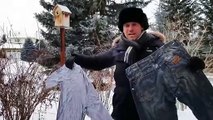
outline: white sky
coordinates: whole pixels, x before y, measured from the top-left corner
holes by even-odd
[[[39,5],[39,0],[3,0],[1,1],[0,14],[0,35],[3,33],[9,33],[12,27],[12,29],[16,35],[20,36],[24,36],[37,37],[36,34],[36,33],[38,30],[38,23],[37,23],[35,18],[34,17],[34,13],[38,13],[44,10],[40,4]]]
[[[149,22],[155,22],[155,17],[154,13],[156,12],[159,2],[159,0],[154,0],[149,4],[148,5],[146,8],[143,8],[143,12],[146,13],[146,14],[148,18]]]
[[[42,6],[39,4],[39,0],[1,0],[0,15],[0,36],[4,33],[9,34],[9,32],[12,28],[14,34],[15,33],[18,36],[23,36],[36,37],[38,38],[39,37],[38,32],[40,26],[41,28],[41,26],[36,20],[34,17],[34,13],[39,13],[44,10]],[[154,17],[153,12],[157,9],[154,7],[152,7],[158,3],[158,0],[154,0],[150,5],[149,4],[147,8],[143,9],[144,11],[147,15],[151,23],[152,20],[153,22]],[[47,1],[52,1],[50,0],[44,0]]]

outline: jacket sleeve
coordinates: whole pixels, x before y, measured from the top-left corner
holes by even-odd
[[[102,53],[92,56],[85,55],[75,54],[75,59],[74,61],[82,67],[88,69],[99,70],[109,67],[113,66],[114,64],[113,49],[110,49],[109,51]]]

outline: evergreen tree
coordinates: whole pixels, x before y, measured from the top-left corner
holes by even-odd
[[[185,47],[192,56],[197,56],[201,58],[205,59],[205,62],[208,69],[212,69],[213,65],[212,64],[212,56],[211,58],[213,51],[212,52],[213,40],[213,23],[212,25],[213,19],[213,1],[211,0],[204,0],[206,1],[200,0],[160,0],[160,4],[159,9],[157,13],[157,18],[158,28],[159,28],[161,32],[165,33],[167,37],[167,40],[172,40],[176,39],[179,40],[184,43]]]
[[[36,47],[34,45],[33,41],[29,38],[28,37],[25,41],[25,42],[21,51],[21,60],[25,61],[32,62],[34,61],[36,57],[35,58]]]
[[[206,24],[208,27],[208,33],[212,33],[213,35],[213,23],[212,25],[213,21],[213,0],[208,0],[202,1],[204,0],[199,0],[199,1],[201,5],[200,12],[203,16],[204,15],[204,17],[202,17],[202,19]]]
[[[200,4],[200,10],[199,8],[200,14],[199,20],[200,24],[199,23],[200,27],[199,27],[201,32],[199,33],[202,34],[205,40],[204,43],[204,48],[203,46],[202,51],[205,53],[209,53],[210,50],[210,54],[213,54],[212,45],[213,47],[213,2],[212,0],[208,0],[202,1],[204,0],[199,0]],[[203,32],[204,31],[206,32]]]
[[[36,42],[36,46],[35,46],[37,50],[46,50],[47,48],[47,46],[45,42],[43,41],[45,40],[39,40]]]
[[[123,7],[131,6],[144,7],[153,0],[149,0],[145,3],[144,0],[137,0],[133,1],[129,0],[128,2],[120,3],[116,3],[115,0],[58,0],[52,0],[52,2],[45,2],[44,0],[40,0],[40,3],[44,8],[46,10],[35,14],[36,19],[47,29],[45,30],[41,30],[41,33],[46,40],[50,43],[50,45],[58,49],[58,52],[49,51],[58,58],[60,48],[60,33],[59,29],[54,26],[54,21],[52,13],[52,10],[56,4],[60,4],[65,6],[69,8],[72,13],[71,15],[70,22],[71,29],[66,29],[65,36],[65,43],[67,47],[71,44],[76,47],[77,52],[87,54],[95,54],[101,51],[103,51],[110,47],[111,47],[111,40],[119,34],[120,34],[117,28],[117,21],[118,13]]]
[[[1,40],[1,43],[6,43],[7,41],[6,35],[4,33]]]
[[[194,0],[160,0],[160,3],[158,12],[156,16],[158,17],[156,18],[160,29],[163,29],[160,31],[167,30],[168,30],[176,34],[175,37],[177,39],[189,39],[191,31],[192,33],[198,22],[197,20],[198,10],[198,5],[196,1]]]

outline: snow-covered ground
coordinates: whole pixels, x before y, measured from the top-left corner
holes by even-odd
[[[55,106],[51,109],[46,110],[46,112],[44,111],[39,111],[39,110],[34,113],[31,118],[31,120],[56,120],[57,107]],[[197,120],[192,113],[190,109],[187,108],[183,110],[178,110],[178,114],[179,120]],[[90,120],[90,118],[86,116],[85,120]],[[4,119],[0,117],[0,120],[2,120]]]
[[[45,110],[41,108],[38,107],[36,111],[36,113],[35,111],[31,118],[31,120],[56,120],[57,108],[58,104],[56,103],[57,104],[53,104],[52,108],[47,109]],[[179,120],[197,120],[194,116],[191,111],[188,107],[183,105],[183,104],[178,103],[177,105],[178,109],[178,114]],[[90,120],[90,118],[86,116],[85,120]],[[0,117],[0,120],[2,120],[4,119]]]
[[[177,102],[178,114],[178,120],[197,120],[190,109],[186,106],[181,103]],[[40,120],[55,120],[56,115],[57,111],[57,105],[55,106],[53,106],[53,108],[46,111],[48,112],[44,113],[41,114],[40,112],[40,118],[42,119],[39,119]],[[35,113],[34,113],[31,120],[37,120],[39,116],[39,113],[37,112]],[[213,85],[213,76],[211,76],[210,80]],[[90,120],[90,118],[88,117],[86,117],[85,120]]]
[[[38,107],[36,110],[36,112],[34,112],[31,118],[31,120],[54,120],[56,119],[57,109],[58,103],[54,103],[56,104],[53,104],[52,108],[49,108],[45,110],[42,108]],[[194,116],[191,110],[186,106],[178,102],[177,101],[178,115],[178,120],[197,120]],[[210,77],[210,81],[213,85],[213,76]],[[86,116],[85,120],[90,120],[90,118]],[[3,120],[2,116],[1,118],[0,116],[0,120]]]
[[[32,120],[55,120],[56,118],[57,108],[57,104],[54,104],[56,105],[51,108],[53,109],[51,109],[46,110],[46,112],[42,111],[44,112],[41,111],[41,112],[38,111],[34,113],[31,119]],[[178,116],[179,120],[197,120],[194,116],[190,109],[186,106],[178,102],[177,104],[178,112]],[[85,120],[90,120],[90,118],[86,116]]]

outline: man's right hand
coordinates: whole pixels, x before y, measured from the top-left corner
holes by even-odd
[[[66,60],[65,65],[67,68],[72,69],[74,65],[74,61],[75,57],[73,56],[70,57],[70,58]]]

